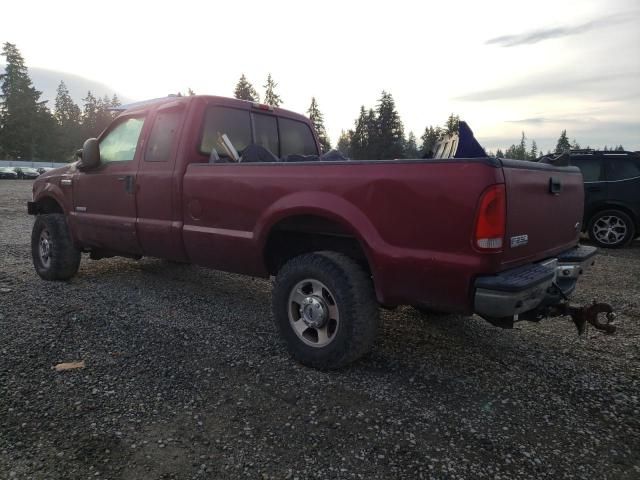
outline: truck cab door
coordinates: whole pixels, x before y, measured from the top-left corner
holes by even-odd
[[[137,233],[143,255],[179,261],[185,261],[187,257],[183,247],[182,234],[182,215],[180,197],[181,175],[173,176],[186,110],[186,101],[176,100],[157,109],[153,118],[149,118],[150,128],[140,160],[137,178],[136,204],[137,208]]]
[[[137,255],[141,252],[136,233],[136,179],[142,140],[142,131],[145,118],[141,116],[129,115],[116,119],[99,140],[100,152],[100,165],[94,169],[78,172],[73,179],[73,210],[71,214],[71,221],[81,246],[97,250],[102,250],[112,253]]]

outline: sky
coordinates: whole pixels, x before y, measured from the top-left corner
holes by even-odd
[[[518,142],[522,131],[545,151],[554,147],[562,128],[583,147],[622,144],[628,149],[640,150],[640,0],[572,0],[500,1],[496,0],[443,2],[409,1],[278,1],[207,2],[121,1],[98,2],[58,0],[52,1],[7,1],[3,3],[0,42],[16,43],[28,66],[68,72],[108,85],[121,95],[138,101],[192,88],[196,93],[229,96],[242,72],[261,93],[268,73],[273,74],[285,108],[305,114],[313,95],[317,98],[331,140],[335,143],[342,129],[351,129],[362,105],[374,108],[383,89],[392,93],[407,133],[412,130],[419,138],[427,125],[441,125],[452,112],[468,122],[482,144],[491,151]]]

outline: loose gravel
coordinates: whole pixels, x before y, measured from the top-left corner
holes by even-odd
[[[595,267],[582,280],[574,302],[611,301],[618,314],[616,334],[609,336],[591,329],[581,338],[567,318],[520,324],[514,330],[500,330],[475,317],[424,316],[407,307],[383,312],[382,332],[372,354],[342,371],[325,373],[302,367],[287,356],[270,318],[270,282],[152,259],[83,261],[77,278],[65,283],[43,281],[33,272],[28,241],[33,220],[24,210],[32,188],[30,181],[0,181],[0,479],[182,479],[197,478],[318,479],[462,478],[523,479],[640,479],[640,242],[624,250],[602,252]],[[52,368],[60,362],[84,361],[84,367],[59,372]]]

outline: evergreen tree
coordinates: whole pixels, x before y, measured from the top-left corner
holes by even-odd
[[[277,107],[282,104],[282,100],[280,96],[275,93],[275,88],[278,84],[273,80],[271,75],[269,72],[267,79],[267,83],[263,87],[265,88],[265,92],[264,103],[272,106]]]
[[[188,90],[187,95],[190,96],[194,96],[197,94],[190,88],[188,88]]]
[[[580,149],[580,145],[577,141],[576,139],[573,139],[571,143],[571,147],[570,148],[575,150],[579,150]]]
[[[498,158],[505,158],[505,154],[504,153],[501,149],[497,149],[495,156]]]
[[[6,58],[5,74],[0,75],[1,90],[0,99],[0,148],[7,156],[18,159],[32,159],[47,156],[45,143],[52,133],[46,130],[52,126],[52,118],[44,102],[39,101],[41,93],[34,88],[23,58],[15,45],[8,42],[3,45],[2,55]]]
[[[331,149],[331,145],[328,137],[326,131],[324,124],[323,116],[319,109],[315,97],[312,97],[311,104],[307,112],[310,120],[314,128],[317,135],[323,151],[327,152]]]
[[[538,149],[537,144],[535,140],[533,140],[531,146],[530,152],[529,155],[529,159],[532,160],[532,161],[537,159],[538,153]]]
[[[433,150],[442,133],[440,127],[427,126],[425,129],[424,133],[421,137],[422,142],[421,151],[421,157],[429,157],[433,155]]]
[[[363,104],[360,110],[360,114],[355,123],[355,127],[350,137],[350,143],[351,157],[354,159],[365,159],[369,148],[369,140],[368,136],[369,132],[368,125],[368,114]]]
[[[518,145],[513,144],[506,150],[505,154],[505,158],[512,159],[522,160],[526,160],[528,156],[526,145],[526,137],[524,132],[522,132],[521,139]]]
[[[254,101],[256,102],[259,101],[259,96],[257,92],[250,82],[249,83],[244,74],[242,74],[235,88],[234,93],[235,98],[243,100]]]
[[[117,108],[121,106],[121,103],[119,99],[115,93],[112,97],[110,104],[111,107],[113,108]]]
[[[81,110],[73,101],[64,82],[62,80],[58,87],[55,102],[55,111],[54,115],[58,130],[58,148],[55,157],[60,160],[71,160],[75,151],[80,148],[82,143],[81,120]]]
[[[416,138],[413,132],[410,132],[408,137],[405,143],[405,152],[406,158],[418,158],[419,154],[417,145]]]
[[[97,137],[100,132],[98,129],[99,121],[99,113],[100,107],[98,99],[93,95],[91,91],[88,91],[86,97],[82,99],[84,103],[82,115],[82,130],[84,139]]]
[[[459,116],[452,113],[448,118],[445,124],[444,131],[444,135],[450,135],[457,134],[459,130],[459,123],[460,121]]]
[[[347,157],[352,159],[352,151],[351,146],[352,142],[352,138],[354,131],[350,130],[346,132],[342,130],[336,146],[337,150]]]
[[[396,110],[394,101],[391,94],[383,91],[376,110],[377,124],[377,136],[375,143],[375,155],[371,158],[388,159],[404,158],[404,127]]]
[[[625,151],[625,150],[622,144],[618,145],[615,149],[615,151]]]
[[[567,130],[563,130],[559,138],[555,149],[555,153],[558,154],[568,151],[572,148],[571,147],[566,131]]]

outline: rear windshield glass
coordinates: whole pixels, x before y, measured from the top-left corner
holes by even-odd
[[[260,114],[254,114],[255,141],[257,145],[264,147],[276,156],[279,156],[279,148],[278,129],[276,117]]]
[[[281,156],[284,160],[289,155],[318,155],[316,144],[312,133],[308,125],[302,122],[297,121],[284,118],[279,118],[280,129],[281,151]]]
[[[208,155],[215,149],[220,157],[226,157],[228,156],[223,146],[222,139],[222,135],[226,134],[233,145],[240,155],[251,142],[251,129],[249,112],[245,110],[241,110],[223,107],[212,107],[207,110],[205,117],[203,134],[200,147],[200,151]]]

